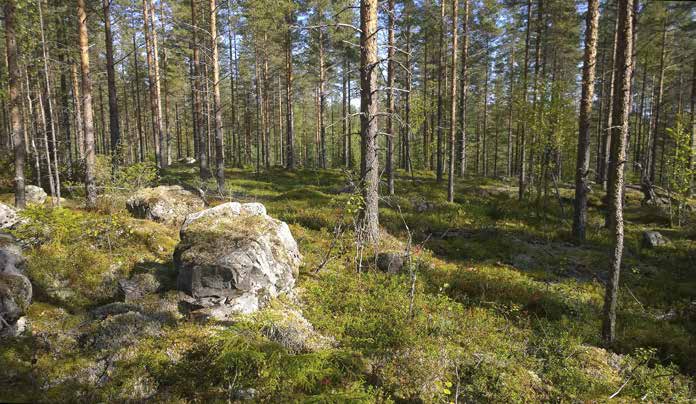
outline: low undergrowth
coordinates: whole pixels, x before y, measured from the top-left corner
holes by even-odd
[[[31,208],[24,212],[29,222],[15,233],[30,246],[27,253],[29,273],[39,293],[28,312],[33,334],[0,346],[0,401],[27,399],[109,401],[152,399],[163,402],[240,400],[246,397],[269,402],[454,402],[479,402],[604,401],[613,395],[625,401],[684,402],[694,399],[695,318],[693,304],[696,282],[693,229],[664,229],[660,221],[628,222],[626,264],[621,281],[618,342],[610,351],[600,347],[599,331],[610,239],[601,225],[601,201],[592,205],[588,244],[579,247],[568,240],[570,206],[560,207],[553,197],[543,211],[533,202],[517,203],[516,189],[503,182],[466,179],[458,185],[456,203],[445,203],[445,189],[424,173],[397,181],[397,197],[385,197],[380,213],[384,235],[383,249],[405,249],[406,223],[413,238],[411,271],[389,276],[374,269],[374,251],[356,247],[349,194],[339,193],[346,183],[341,171],[279,171],[257,174],[235,169],[228,172],[228,185],[236,200],[264,202],[270,215],[287,221],[304,257],[296,292],[305,316],[318,332],[335,342],[314,352],[291,352],[269,339],[263,331],[266,314],[225,325],[181,320],[163,324],[157,335],[145,336],[120,351],[104,369],[103,352],[80,347],[78,336],[92,307],[116,300],[109,280],[152,269],[171,271],[171,254],[178,238],[177,229],[114,214],[66,209]],[[640,247],[641,231],[658,228],[674,242],[652,251]],[[192,181],[196,170],[182,165],[161,173],[163,182]],[[86,376],[103,369],[107,376],[95,381]],[[631,206],[633,218],[644,207]],[[66,297],[51,292],[70,289]]]

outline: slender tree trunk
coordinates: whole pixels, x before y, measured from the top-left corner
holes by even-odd
[[[136,107],[137,125],[139,145],[139,161],[142,162],[145,160],[145,148],[143,132],[141,111],[140,88],[140,80],[138,64],[138,48],[137,48],[135,35],[133,35],[133,50],[135,81],[133,88],[136,102]]]
[[[18,208],[24,208],[26,204],[25,191],[25,182],[24,171],[26,152],[25,135],[22,126],[20,114],[20,101],[19,86],[20,74],[17,62],[18,57],[15,27],[16,22],[15,13],[16,7],[15,0],[7,0],[4,7],[5,25],[6,54],[8,67],[9,97],[10,122],[14,147],[15,167],[15,206]]]
[[[54,178],[51,179],[54,184],[52,191],[52,205],[56,206],[60,206],[60,201],[61,197],[60,190],[60,180],[58,154],[58,145],[56,137],[56,121],[51,94],[50,72],[48,62],[49,56],[46,44],[44,24],[43,15],[41,7],[41,1],[38,1],[38,6],[40,25],[43,59],[44,80],[46,95],[46,109],[50,123],[51,140],[53,156],[53,172]],[[50,166],[50,159],[47,158],[47,163],[48,161]]]
[[[647,63],[644,63],[644,67],[641,88],[640,100],[635,123],[635,130],[637,133],[635,140],[634,163],[638,163],[642,161],[644,152],[642,146],[643,142],[642,133],[644,108],[645,106],[645,92],[647,85],[647,74],[648,68]],[[634,164],[634,171],[638,168],[638,164]]]
[[[585,44],[584,59],[582,75],[582,89],[579,120],[579,130],[577,160],[575,178],[575,194],[573,226],[573,236],[580,241],[585,241],[587,217],[587,195],[589,191],[588,179],[590,163],[590,131],[597,51],[599,14],[599,0],[588,0],[588,10],[586,18]]]
[[[509,177],[512,176],[512,169],[513,153],[512,149],[513,145],[512,132],[512,126],[514,102],[514,46],[511,46],[509,74],[510,74],[509,95],[508,115],[507,150],[506,175]]]
[[[628,132],[628,120],[630,109],[630,100],[632,65],[631,61],[632,51],[632,20],[633,0],[618,0],[618,25],[616,69],[614,92],[613,119],[611,150],[611,160],[615,162],[612,166],[614,180],[609,191],[609,211],[613,218],[611,222],[611,231],[613,242],[613,249],[610,261],[610,278],[606,285],[602,334],[604,342],[608,345],[614,343],[616,324],[616,313],[618,301],[619,278],[623,251],[624,237],[623,204],[622,191],[624,183],[624,166],[626,158],[626,143]]]
[[[483,104],[483,118],[482,139],[482,143],[481,147],[482,151],[482,158],[483,174],[486,178],[488,175],[488,164],[487,141],[488,113],[488,94],[490,62],[488,52],[487,50],[484,57],[485,69],[484,83]]]
[[[362,150],[361,167],[363,194],[365,206],[362,215],[368,240],[376,246],[379,239],[379,223],[378,208],[379,166],[377,149],[378,123],[377,119],[378,111],[378,101],[375,93],[377,89],[378,59],[377,36],[377,14],[378,0],[360,0],[360,43],[361,61],[360,65],[361,85],[361,134]]]
[[[457,110],[457,100],[456,96],[457,82],[457,58],[458,36],[458,0],[452,0],[452,48],[451,69],[450,92],[451,101],[450,118],[449,155],[448,190],[448,202],[454,202],[454,184],[456,148]]]
[[[293,105],[293,71],[292,48],[292,27],[294,24],[294,16],[291,12],[287,15],[286,20],[288,27],[286,38],[285,50],[286,90],[286,168],[290,170],[295,169],[294,142],[294,128]]]
[[[79,39],[81,63],[82,79],[82,107],[84,128],[85,156],[85,182],[87,207],[92,208],[96,207],[97,197],[97,191],[95,181],[95,168],[96,158],[94,146],[94,132],[92,102],[92,85],[90,72],[89,49],[85,0],[77,0],[79,32]]]
[[[618,15],[616,18],[613,45],[610,80],[609,83],[609,87],[607,111],[607,125],[602,135],[601,147],[600,151],[601,155],[601,159],[599,169],[599,177],[604,190],[608,190],[609,180],[608,172],[612,171],[610,166],[611,132],[613,115],[612,110],[613,106],[614,84],[616,69],[617,46],[618,24]]]
[[[201,104],[201,74],[199,50],[197,38],[198,34],[197,18],[196,13],[196,0],[191,0],[192,42],[193,73],[194,77],[192,90],[193,94],[194,122],[197,129],[198,144],[198,154],[200,173],[199,173],[201,180],[206,181],[210,176],[207,155],[207,134],[201,133],[203,132]]]
[[[692,83],[690,104],[691,116],[691,154],[689,158],[689,166],[693,173],[691,184],[691,193],[692,195],[696,193],[696,188],[694,185],[696,182],[696,121],[696,56],[694,56],[692,75]]]
[[[104,17],[104,21],[106,57],[106,63],[108,90],[109,114],[109,128],[111,139],[111,144],[112,164],[115,169],[120,163],[119,149],[120,145],[120,136],[119,117],[117,93],[115,72],[114,68],[113,47],[113,42],[110,17],[110,10],[111,0],[102,0],[102,8]]]
[[[525,40],[524,63],[522,67],[523,72],[522,89],[522,95],[521,99],[523,104],[521,122],[518,132],[520,132],[518,170],[518,199],[521,201],[524,197],[526,185],[526,172],[525,168],[526,158],[526,123],[524,115],[528,110],[528,102],[527,98],[528,88],[528,72],[531,23],[531,10],[532,0],[527,0],[527,19]]]
[[[393,114],[395,114],[394,88],[395,82],[395,49],[394,29],[395,11],[395,0],[388,0],[388,45],[387,56],[388,60],[387,73],[387,110],[386,147],[387,145],[385,166],[387,177],[387,186],[389,195],[394,195],[394,172],[393,163],[394,145],[394,135]]]
[[[218,49],[217,18],[217,11],[216,0],[210,0],[210,27],[212,56],[213,80],[213,92],[215,124],[215,143],[216,165],[216,177],[219,193],[224,194],[225,190],[224,155],[224,148],[223,141],[224,137],[222,123],[222,109],[220,91],[219,62]]]
[[[404,9],[406,24],[406,68],[409,69],[405,72],[406,90],[404,111],[405,117],[405,133],[403,138],[404,156],[404,169],[412,175],[412,169],[411,148],[410,144],[411,140],[411,93],[413,89],[412,80],[411,53],[411,26],[410,13],[411,4],[409,0],[404,4]]]
[[[462,28],[462,41],[461,84],[459,111],[460,119],[460,149],[459,153],[460,157],[460,176],[464,176],[466,172],[467,162],[466,156],[467,144],[467,130],[466,107],[468,91],[468,45],[469,33],[468,29],[469,7],[469,0],[463,0]]]
[[[230,101],[231,123],[233,130],[231,130],[232,145],[230,154],[233,158],[233,162],[238,166],[240,165],[240,157],[238,153],[235,159],[235,142],[239,143],[239,133],[236,126],[237,118],[236,86],[235,79],[235,74],[236,74],[234,66],[235,54],[234,49],[236,45],[235,37],[233,39],[234,26],[232,20],[232,0],[228,0],[228,35],[229,53],[230,89]]]
[[[658,140],[658,132],[660,125],[661,112],[663,100],[665,68],[666,50],[667,20],[665,16],[662,34],[662,39],[660,63],[657,95],[657,99],[654,103],[653,109],[654,111],[653,123],[651,131],[652,133],[652,141],[649,162],[649,179],[651,183],[655,183]],[[664,134],[659,137],[664,138]]]
[[[443,146],[442,122],[443,106],[442,87],[445,80],[445,66],[444,55],[445,51],[444,46],[445,24],[445,0],[440,0],[440,6],[439,43],[438,47],[439,51],[438,56],[438,76],[437,99],[437,119],[436,170],[436,176],[437,182],[441,182],[443,179],[443,167],[444,163]]]
[[[542,57],[542,34],[544,25],[543,12],[544,0],[538,0],[537,7],[537,17],[536,22],[537,26],[535,42],[535,58],[534,77],[533,92],[532,111],[531,115],[536,122],[540,122],[542,114],[541,110],[541,92],[539,88],[539,83],[543,72],[541,71]],[[535,152],[536,140],[538,132],[538,127],[532,133],[532,137],[530,147],[528,166],[528,172],[526,184],[533,185],[535,172]],[[543,59],[545,63],[546,58]]]
[[[159,85],[157,81],[159,74],[155,72],[159,68],[154,64],[158,56],[154,53],[153,40],[154,27],[151,27],[150,10],[151,5],[149,0],[143,0],[143,13],[144,29],[148,70],[149,91],[151,115],[151,122],[155,151],[155,158],[157,167],[162,169],[165,165],[162,153],[162,146],[160,129],[161,129],[158,119],[161,115],[158,112],[158,101],[157,86]]]
[[[347,120],[349,119],[347,106],[349,101],[347,91],[347,71],[348,69],[347,56],[344,56],[342,72],[342,123],[343,145],[343,164],[347,169],[349,166],[348,139],[348,124]]]

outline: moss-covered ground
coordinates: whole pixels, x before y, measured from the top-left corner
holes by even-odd
[[[27,243],[28,271],[35,289],[35,299],[28,311],[31,333],[22,337],[3,341],[0,347],[0,401],[119,401],[149,399],[162,402],[233,401],[247,395],[264,402],[604,402],[612,396],[622,401],[685,402],[696,400],[696,226],[669,228],[666,213],[640,206],[640,195],[628,189],[626,258],[622,272],[617,341],[613,347],[602,347],[599,332],[610,245],[598,191],[592,197],[587,243],[577,246],[569,237],[572,189],[561,188],[563,208],[552,193],[546,202],[517,202],[516,188],[504,181],[468,179],[458,181],[455,203],[446,203],[446,188],[426,172],[397,178],[396,197],[384,196],[379,214],[384,237],[380,249],[404,249],[411,235],[411,269],[392,276],[374,269],[374,249],[358,247],[352,225],[359,198],[338,192],[347,183],[345,174],[337,170],[273,170],[259,174],[241,170],[227,171],[229,200],[264,202],[270,215],[288,223],[304,257],[296,291],[305,317],[333,343],[313,352],[292,352],[263,336],[265,312],[231,323],[198,322],[172,315],[156,331],[142,332],[125,346],[104,348],[85,341],[84,335],[106,335],[104,322],[94,329],[90,309],[118,300],[114,280],[140,272],[155,272],[165,285],[158,298],[140,308],[145,314],[157,311],[164,302],[175,301],[172,253],[178,239],[178,228],[129,218],[121,195],[106,195],[98,212],[82,212],[77,201],[66,201],[67,209],[31,208],[25,212],[30,222],[15,233]],[[175,166],[162,174],[160,184],[199,184],[194,166]],[[672,243],[652,250],[640,246],[643,230],[660,230]]]

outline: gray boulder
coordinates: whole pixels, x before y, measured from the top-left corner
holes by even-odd
[[[161,328],[161,324],[155,320],[141,313],[133,311],[111,315],[108,316],[95,325],[93,329],[81,336],[81,342],[90,348],[100,351],[115,351],[125,347],[131,346],[138,342],[143,337],[159,335]]]
[[[400,252],[381,252],[377,254],[376,261],[377,268],[381,271],[391,274],[396,274],[401,272],[404,268],[407,261],[406,255]]]
[[[0,234],[0,334],[5,335],[15,335],[24,327],[17,322],[20,320],[31,302],[32,296],[32,286],[28,278],[24,275],[25,269],[25,261],[19,246],[12,237],[6,234]]]
[[[290,290],[294,287],[302,257],[286,223],[268,216],[264,206],[258,203],[241,204],[236,202],[230,202],[188,216],[181,227],[181,241],[174,251],[174,263],[178,271],[177,288],[184,293],[183,300],[206,315],[218,319],[225,319],[238,313],[251,313],[264,306],[268,300]]]
[[[204,201],[199,197],[193,193],[184,189],[181,186],[176,185],[172,186],[160,186],[153,188],[146,188],[139,191],[126,201],[128,211],[135,217],[170,224],[175,223],[179,223],[189,214],[202,210],[205,206]]]
[[[653,248],[663,246],[669,244],[669,240],[660,233],[656,231],[645,231],[642,235],[642,241],[641,243],[644,248]]]
[[[27,204],[42,204],[46,201],[47,197],[47,193],[40,187],[33,185],[25,185],[25,196]]]
[[[13,207],[0,203],[0,229],[9,229],[14,227],[20,220],[16,210]]]

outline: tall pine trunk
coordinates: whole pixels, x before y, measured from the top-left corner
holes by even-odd
[[[4,7],[5,25],[6,54],[8,66],[10,125],[12,133],[12,138],[14,147],[15,167],[15,207],[20,208],[24,208],[26,204],[25,191],[25,182],[24,171],[26,152],[25,136],[23,131],[20,113],[20,100],[19,87],[20,73],[17,61],[18,57],[15,29],[15,11],[16,9],[15,0],[7,0]]]
[[[585,45],[582,79],[582,89],[579,118],[579,126],[577,160],[575,178],[575,199],[572,235],[579,241],[585,241],[587,217],[587,196],[589,189],[588,179],[590,163],[590,131],[595,75],[598,35],[599,11],[599,0],[588,0],[588,10],[586,18]]]
[[[395,114],[394,88],[395,82],[394,73],[395,75],[395,52],[394,47],[395,45],[394,32],[395,9],[394,0],[388,0],[388,45],[387,56],[388,60],[387,69],[387,111],[386,146],[387,146],[385,167],[387,178],[387,186],[389,195],[394,195],[394,170],[393,166],[394,142],[394,135],[393,114]]]
[[[624,238],[623,203],[622,192],[624,181],[624,166],[626,158],[626,142],[628,134],[628,120],[630,109],[631,76],[632,68],[632,20],[633,0],[618,0],[618,24],[616,69],[614,84],[614,95],[612,111],[611,144],[611,160],[617,163],[612,164],[614,182],[610,183],[609,195],[609,211],[613,218],[611,222],[611,230],[613,245],[613,249],[610,259],[610,278],[606,285],[606,290],[603,314],[602,338],[608,346],[614,342],[616,331],[616,312],[617,308],[620,271],[622,259]]]
[[[360,0],[360,49],[361,57],[360,66],[361,88],[361,139],[362,147],[361,170],[364,204],[362,215],[368,240],[376,245],[379,239],[378,195],[379,179],[379,166],[377,149],[378,125],[377,117],[378,113],[378,100],[376,95],[378,70],[377,27],[377,14],[378,0]]]
[[[102,7],[104,19],[106,59],[107,80],[108,90],[109,116],[109,127],[111,139],[111,144],[112,164],[114,168],[118,166],[120,162],[119,148],[121,140],[120,138],[119,115],[115,72],[114,68],[113,47],[113,41],[111,27],[110,14],[111,0],[102,0]]]
[[[450,117],[449,156],[448,179],[448,202],[454,202],[454,178],[455,172],[456,138],[457,100],[456,96],[457,82],[457,58],[458,36],[458,0],[452,0],[452,48],[451,67],[450,96],[451,102]]]
[[[82,79],[82,106],[84,130],[85,156],[85,176],[86,200],[88,208],[95,208],[97,201],[97,192],[95,180],[95,168],[96,160],[94,134],[94,128],[92,102],[92,85],[90,71],[89,49],[85,0],[77,0],[78,14],[79,39]]]

